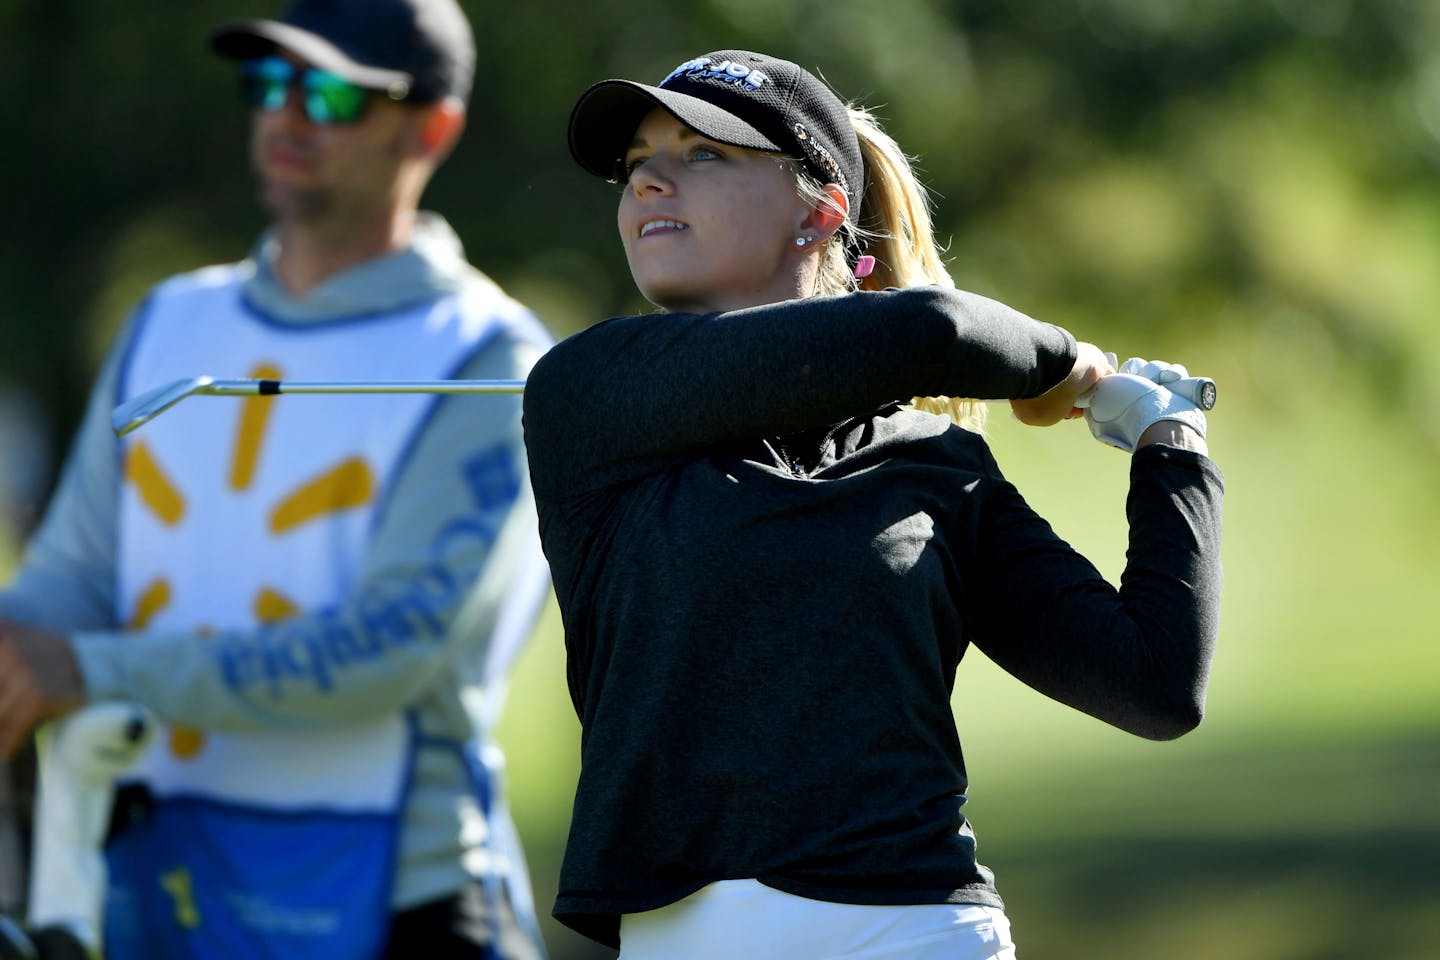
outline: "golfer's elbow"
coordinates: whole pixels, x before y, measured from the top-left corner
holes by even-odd
[[[1170,698],[1162,702],[1153,703],[1143,722],[1130,728],[1130,732],[1149,740],[1158,741],[1174,740],[1196,729],[1203,720],[1205,712],[1205,692],[1201,690],[1189,694]]]

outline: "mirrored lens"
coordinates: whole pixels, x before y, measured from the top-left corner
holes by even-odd
[[[302,103],[308,119],[317,124],[341,124],[354,122],[362,116],[371,96],[370,92],[333,73],[315,68],[300,68],[279,57],[266,57],[245,61],[242,66],[241,83],[243,96],[249,105],[269,111],[278,111],[284,108],[289,90],[298,80],[302,93]]]
[[[346,123],[356,121],[364,111],[370,95],[368,91],[334,74],[319,69],[310,69],[305,72],[302,82],[307,113],[316,123]]]
[[[296,74],[296,66],[275,56],[259,59],[246,61],[242,66],[241,77],[242,94],[249,105],[271,111],[283,109],[288,89]]]

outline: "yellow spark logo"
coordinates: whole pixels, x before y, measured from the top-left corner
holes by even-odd
[[[321,517],[370,503],[376,494],[374,476],[365,460],[353,456],[303,481],[268,510],[267,530],[273,535],[282,534]],[[128,447],[123,464],[123,478],[136,489],[141,505],[165,526],[178,527],[186,517],[186,498],[167,475],[163,465],[141,439]],[[249,491],[255,478],[275,397],[256,397],[242,401],[228,479],[228,489],[237,496]],[[135,601],[128,629],[143,629],[175,600],[169,580],[160,576],[141,589]],[[257,623],[268,624],[296,615],[301,608],[274,585],[261,585],[252,599],[251,608]],[[186,760],[199,754],[205,743],[201,731],[178,727],[171,730],[170,747],[176,756]],[[260,364],[247,375],[254,379],[284,379],[281,370],[273,364]],[[205,635],[214,631],[201,625],[199,632]]]
[[[161,887],[172,899],[175,912],[175,921],[181,927],[191,931],[199,927],[201,918],[194,899],[193,884],[190,872],[184,866],[179,866],[166,873],[160,875],[158,879]]]

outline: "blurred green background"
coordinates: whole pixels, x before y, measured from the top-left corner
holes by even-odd
[[[735,0],[470,3],[481,59],[468,134],[426,199],[456,224],[474,261],[536,309],[560,336],[609,315],[640,310],[613,233],[614,189],[579,174],[567,157],[563,132],[571,102],[590,81],[613,75],[656,81],[690,55],[731,46],[763,49],[819,70],[841,93],[876,108],[934,186],[955,280],[1119,353],[1180,361],[1221,384],[1209,445],[1227,476],[1224,616],[1206,723],[1178,743],[1144,743],[1043,699],[971,653],[961,667],[954,704],[972,775],[971,807],[984,861],[996,871],[1022,957],[1322,960],[1440,956],[1440,675],[1435,582],[1440,489],[1440,5],[1431,0]],[[246,120],[229,66],[206,53],[205,33],[224,18],[272,13],[271,3],[205,0],[0,0],[0,123],[5,189],[0,284],[0,495],[9,525],[3,565],[39,514],[105,344],[144,291],[168,273],[243,256],[262,224],[245,160]],[[549,909],[575,781],[578,731],[565,690],[561,638],[552,608],[518,668],[501,734],[542,913]],[[1126,457],[1093,441],[1078,423],[1041,431],[1022,428],[997,407],[990,431],[999,463],[1062,534],[1115,577],[1123,566]],[[547,921],[545,931],[555,960],[611,956]]]

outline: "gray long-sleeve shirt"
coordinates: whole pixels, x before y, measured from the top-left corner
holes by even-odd
[[[717,879],[750,877],[800,896],[854,903],[1000,902],[961,810],[968,782],[949,700],[956,668],[970,642],[1035,689],[1144,737],[1174,737],[1198,721],[1216,626],[1221,480],[1209,459],[1170,447],[1147,447],[1132,459],[1130,560],[1118,591],[1037,516],[1001,474],[981,437],[897,404],[914,395],[1028,397],[1056,384],[1074,365],[1070,335],[972,294],[927,288],[793,302],[726,314],[628,317],[605,322],[558,345],[534,369],[525,398],[526,437],[544,544],[565,624],[571,694],[582,723],[582,768],[555,913],[562,921],[603,942],[618,943],[618,915],[666,905]]]
[[[493,649],[489,638],[498,599],[523,590],[536,610],[546,594],[543,564],[521,562],[533,549],[534,510],[525,469],[518,396],[453,397],[437,400],[390,491],[354,594],[337,607],[303,613],[272,627],[226,632],[218,643],[187,632],[121,629],[115,622],[118,462],[110,420],[119,372],[131,331],[127,328],[104,365],[56,491],[14,581],[0,596],[0,615],[71,634],[90,698],[139,700],[168,723],[203,729],[296,729],[341,723],[412,707],[424,741],[484,739],[497,711],[514,649]],[[274,322],[300,326],[384,312],[491,283],[466,262],[458,240],[443,219],[421,216],[410,248],[335,275],[302,299],[291,298],[273,276],[268,238],[257,244],[244,298]],[[426,615],[391,618],[386,628],[402,629],[419,642],[387,643],[380,657],[348,667],[344,681],[323,688],[304,676],[284,677],[258,697],[226,680],[225,665],[339,623],[365,635],[364,614],[388,599],[413,595],[412,578],[435,571],[438,562],[456,584],[481,583],[474,592],[463,590]],[[479,816],[478,807],[465,801],[471,781],[453,748],[421,747],[403,820],[394,902],[400,908],[452,893],[464,882],[461,818]],[[541,325],[517,306],[512,321],[469,358],[457,378],[522,379],[551,340]],[[454,546],[437,557],[433,544],[460,522],[491,535],[449,539]]]

